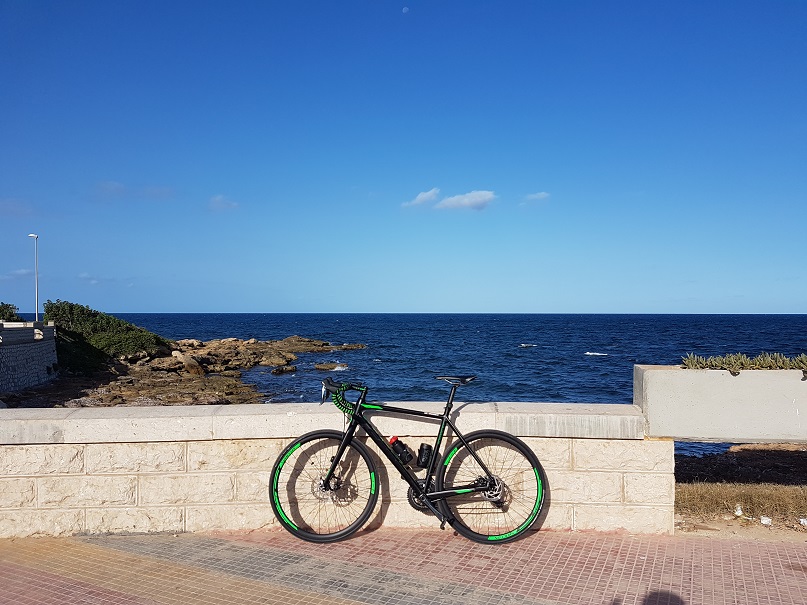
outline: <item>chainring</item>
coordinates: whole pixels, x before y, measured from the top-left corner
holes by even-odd
[[[420,497],[417,496],[413,488],[410,486],[407,495],[409,504],[415,509],[426,514],[432,514],[430,510]],[[433,479],[429,481],[428,487],[426,491],[432,491],[434,488],[434,482]],[[426,484],[426,479],[418,479],[417,482],[423,488]]]

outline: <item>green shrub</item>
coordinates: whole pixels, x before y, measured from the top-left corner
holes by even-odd
[[[44,305],[46,321],[54,321],[57,327],[57,353],[61,366],[73,372],[86,373],[100,369],[109,362],[111,357],[116,357],[141,354],[155,355],[169,347],[169,342],[158,335],[108,314],[94,310],[89,307],[59,300],[54,302],[49,300]]]
[[[18,315],[18,308],[14,305],[7,303],[0,302],[0,321],[17,322],[25,321]]]
[[[795,357],[791,358],[779,353],[763,353],[754,358],[750,358],[746,355],[741,353],[706,358],[689,353],[686,357],[682,357],[683,367],[689,369],[716,369],[729,371],[732,375],[736,375],[743,370],[773,370],[790,369],[803,370],[807,376],[807,354],[801,354]]]

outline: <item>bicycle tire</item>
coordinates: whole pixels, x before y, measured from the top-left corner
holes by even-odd
[[[378,483],[374,462],[368,449],[362,442],[354,440],[349,444],[335,473],[333,489],[324,490],[321,480],[327,472],[344,434],[337,431],[315,431],[302,436],[285,448],[276,461],[270,476],[270,496],[272,509],[281,526],[303,540],[320,543],[333,542],[346,538],[362,527],[372,514],[378,499]]]
[[[493,430],[483,430],[468,434],[465,438],[468,445],[499,481],[496,488],[487,492],[469,491],[461,488],[478,481],[486,482],[486,475],[469,451],[461,441],[454,442],[447,450],[441,461],[436,480],[436,491],[457,489],[460,494],[439,501],[441,512],[449,518],[453,517],[452,527],[460,534],[474,541],[484,543],[503,543],[512,541],[524,536],[537,520],[542,507],[547,483],[544,471],[536,455],[523,441],[507,433]]]

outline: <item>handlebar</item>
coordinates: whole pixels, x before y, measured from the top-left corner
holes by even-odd
[[[342,398],[343,393],[350,390],[363,392],[367,392],[367,387],[360,383],[352,383],[346,382],[342,383],[338,383],[328,376],[322,382],[321,403],[324,403],[328,399],[330,395],[337,395],[338,398]]]

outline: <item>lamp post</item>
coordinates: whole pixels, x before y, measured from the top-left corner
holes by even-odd
[[[38,311],[39,307],[38,284],[38,235],[33,233],[27,235],[34,238],[35,246],[35,322],[38,322],[39,318]]]

